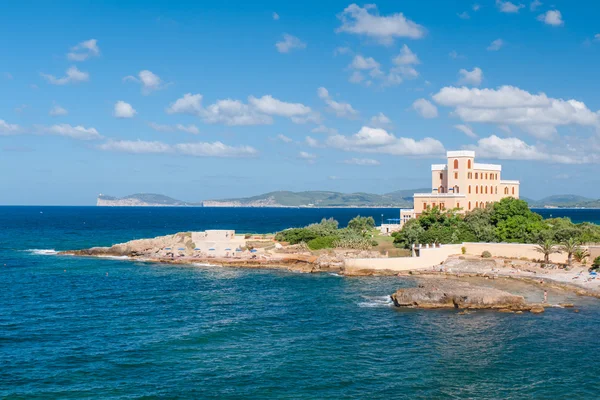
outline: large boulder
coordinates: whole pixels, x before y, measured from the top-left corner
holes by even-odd
[[[516,311],[529,309],[523,297],[493,288],[473,285],[469,283],[453,279],[427,279],[420,282],[417,287],[400,289],[390,296],[397,307],[432,308],[488,309],[500,309]]]

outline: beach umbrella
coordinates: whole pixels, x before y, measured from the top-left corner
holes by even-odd
[[[238,252],[242,252],[242,249],[240,248],[236,248],[236,250],[234,251]]]
[[[194,250],[198,251],[202,249],[199,248],[195,248]]]
[[[258,251],[256,249],[252,249],[251,251],[252,253],[256,253]]]
[[[170,249],[172,248],[169,247],[165,248],[165,250],[172,250]]]
[[[225,251],[231,251],[231,248],[226,248]]]
[[[183,251],[186,249],[184,248],[178,248],[178,250]]]
[[[209,251],[213,251],[216,249],[214,248],[209,248]]]

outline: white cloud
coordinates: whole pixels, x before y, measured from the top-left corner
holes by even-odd
[[[154,91],[164,88],[165,86],[159,76],[148,70],[143,70],[138,73],[138,77],[132,76],[130,75],[123,78],[124,82],[130,81],[142,84],[141,85],[143,95],[147,95]]]
[[[114,113],[113,115],[117,118],[133,118],[137,112],[130,104],[123,101],[117,101],[114,106]]]
[[[371,118],[370,120],[370,124],[377,127],[389,125],[391,124],[391,120],[384,114],[381,112]]]
[[[326,144],[330,147],[340,149],[346,151],[370,153],[378,153],[396,155],[409,155],[414,156],[439,155],[444,153],[444,147],[441,142],[432,138],[425,138],[421,140],[417,140],[410,138],[397,137],[383,129],[363,126],[357,134],[351,136],[335,135],[327,137]]]
[[[394,64],[399,65],[406,65],[419,64],[420,62],[417,56],[411,50],[407,45],[403,45],[398,56],[393,59]]]
[[[341,46],[334,49],[334,56],[340,55],[351,54],[352,52],[352,50],[348,47],[345,46]]]
[[[449,57],[453,59],[463,58],[464,57],[460,55],[457,51],[454,50],[449,53]]]
[[[557,134],[557,126],[574,125],[600,128],[600,113],[591,111],[584,103],[573,99],[569,100],[550,98],[545,93],[533,94],[512,86],[503,86],[497,89],[488,89],[445,87],[432,97],[440,105],[455,108],[453,113],[465,122],[476,122],[510,126],[515,126],[535,136],[542,138],[549,138]]]
[[[501,12],[506,13],[518,13],[520,9],[526,7],[522,4],[515,4],[509,1],[496,0],[496,4]]]
[[[211,124],[220,123],[231,126],[252,125],[259,125],[272,124],[273,120],[270,116],[258,113],[257,111],[248,105],[238,100],[226,99],[224,100],[219,100],[205,108],[201,113],[204,122]]]
[[[429,101],[422,98],[417,100],[412,104],[412,108],[419,113],[422,117],[427,119],[436,118],[438,115],[438,111],[436,106]]]
[[[406,37],[414,39],[422,38],[425,34],[425,29],[420,25],[408,19],[401,13],[392,14],[387,16],[380,16],[375,5],[373,4],[366,5],[362,8],[356,4],[350,4],[338,17],[343,24],[335,31],[368,36],[385,45],[391,45],[396,37]]]
[[[176,130],[188,133],[195,134],[199,134],[200,130],[196,125],[190,124],[189,125],[177,124],[173,126],[171,125],[166,125],[160,124],[153,122],[151,122],[147,125],[154,130],[160,132],[175,132]]]
[[[311,132],[316,133],[335,134],[339,133],[338,132],[337,129],[333,128],[326,127],[325,125],[319,125],[311,130]]]
[[[219,141],[211,143],[200,142],[192,143],[185,143],[177,144],[173,146],[176,151],[182,154],[199,157],[249,157],[257,155],[257,150],[250,146],[240,146],[236,147],[227,145]]]
[[[171,145],[157,141],[147,141],[137,140],[133,141],[127,140],[111,140],[97,146],[100,150],[121,152],[137,154],[156,154],[173,153],[199,157],[245,157],[257,155],[257,150],[249,146],[245,146],[235,147],[226,145],[221,142],[205,143],[206,142],[182,143]]]
[[[506,138],[501,138],[495,135],[492,135],[486,138],[479,139],[476,145],[465,147],[471,150],[475,150],[478,156],[487,158],[491,158],[505,160],[518,160],[541,161],[552,163],[565,164],[579,164],[596,163],[600,160],[593,154],[589,155],[575,154],[565,154],[564,149],[557,152],[549,152],[542,148],[535,145],[528,144],[520,139],[514,137]]]
[[[41,76],[47,80],[50,84],[57,85],[63,85],[67,84],[72,83],[84,82],[89,80],[89,73],[80,71],[76,66],[72,66],[66,70],[66,76],[59,78],[49,74],[42,73]]]
[[[319,147],[320,145],[319,141],[309,136],[306,136],[305,140],[307,145],[314,148]]]
[[[600,33],[596,34],[594,36],[594,41],[600,41]]]
[[[349,103],[337,102],[332,99],[327,89],[323,87],[319,87],[317,91],[319,97],[324,100],[328,107],[330,111],[334,113],[339,117],[346,117],[350,118],[358,115],[358,111],[355,110]]]
[[[505,42],[501,39],[497,39],[493,41],[487,48],[488,51],[497,51],[501,49],[504,46]]]
[[[277,137],[277,139],[285,143],[291,143],[293,140],[290,138],[282,134],[279,134]]]
[[[200,115],[203,109],[201,104],[203,96],[200,94],[196,94],[186,93],[183,97],[178,99],[173,103],[166,109],[167,113],[172,114],[178,113],[194,115]]]
[[[363,82],[365,78],[363,74],[361,72],[357,71],[353,71],[349,78],[349,82],[356,84]]]
[[[100,150],[121,152],[137,154],[156,153],[168,153],[172,151],[172,149],[170,145],[157,141],[147,141],[137,140],[133,141],[127,140],[120,140],[116,141],[112,139],[104,143],[97,146]]]
[[[371,57],[366,58],[361,55],[356,55],[350,65],[350,69],[351,68],[359,70],[368,70],[375,69],[380,67],[380,64]]]
[[[378,160],[363,158],[352,158],[350,159],[344,160],[345,165],[346,164],[364,166],[376,166],[381,164]]]
[[[10,124],[8,123],[4,120],[0,119],[0,136],[11,135],[19,133],[22,129],[16,124]]]
[[[298,155],[299,158],[307,161],[312,163],[318,157],[314,154],[303,151],[300,151]]]
[[[64,116],[68,114],[68,111],[64,108],[59,105],[54,105],[50,111],[49,110],[49,115],[52,116]]]
[[[535,0],[530,3],[530,10],[533,11],[534,11],[543,4],[542,2],[538,0]]]
[[[473,4],[472,9],[474,11],[479,11],[481,7],[479,4]]]
[[[89,58],[98,56],[100,54],[100,50],[97,44],[97,39],[89,39],[91,40],[84,41],[71,48],[71,52],[67,53],[67,58],[72,61],[84,61]]]
[[[193,134],[199,134],[200,132],[199,128],[196,125],[190,124],[189,125],[177,124],[176,127],[177,130],[188,133]]]
[[[222,123],[226,125],[257,125],[274,123],[272,116],[291,118],[292,122],[301,124],[309,122],[318,123],[320,119],[320,115],[307,106],[300,103],[293,103],[285,102],[268,95],[257,98],[253,96],[248,96],[248,104],[232,99],[219,100],[205,108],[202,105],[202,95],[187,93],[168,107],[166,111],[170,114],[180,113],[189,114],[201,117],[205,123]]]
[[[252,96],[249,97],[249,104],[253,106],[258,111],[265,114],[286,117],[290,118],[296,116],[304,116],[309,114],[312,112],[311,108],[300,103],[289,103],[274,98],[270,95],[265,95],[260,98],[256,98]]]
[[[458,124],[453,127],[459,130],[469,137],[472,138],[477,138],[478,136],[472,129],[470,126],[462,124]]]
[[[562,19],[562,15],[560,11],[556,10],[550,10],[538,16],[538,20],[543,22],[548,25],[555,26],[555,27],[564,25],[564,21]]]
[[[272,16],[273,20],[277,20],[276,21],[280,19],[280,16],[277,14],[279,13],[273,12]]]
[[[461,76],[458,83],[460,84],[467,85],[479,86],[483,79],[483,73],[481,69],[476,67],[471,71],[464,69],[462,69],[458,72]]]
[[[275,46],[276,46],[278,52],[283,53],[287,53],[294,49],[302,49],[306,48],[306,43],[303,42],[298,38],[292,35],[285,33],[282,41],[276,42]]]
[[[470,16],[467,11],[463,11],[465,12],[459,13],[456,15],[461,19],[470,19]]]
[[[101,139],[102,137],[96,129],[91,127],[87,128],[79,125],[77,126],[73,126],[69,124],[60,124],[47,127],[41,127],[42,132],[51,134],[56,135],[68,137],[75,139],[82,140],[92,140]]]

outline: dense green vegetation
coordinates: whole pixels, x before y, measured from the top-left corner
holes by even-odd
[[[552,248],[558,243],[562,243],[561,247],[555,249],[563,251],[567,249],[571,256],[575,256],[579,244],[600,242],[600,226],[589,223],[573,224],[569,218],[544,219],[538,214],[531,211],[525,201],[512,198],[505,198],[499,202],[491,204],[486,208],[477,209],[462,215],[453,210],[442,211],[436,208],[424,212],[419,218],[407,222],[402,230],[393,234],[395,244],[408,248],[415,243],[457,243],[477,241],[486,242],[547,243]],[[571,245],[566,244],[570,239]]]
[[[349,222],[348,227],[340,229],[338,221],[331,219],[324,219],[319,223],[315,223],[302,228],[297,228],[287,229],[276,234],[275,239],[282,242],[286,242],[293,244],[306,243],[311,250],[317,250],[329,248],[368,249],[378,244],[371,239],[371,233],[375,225],[374,217],[365,217],[357,216]]]

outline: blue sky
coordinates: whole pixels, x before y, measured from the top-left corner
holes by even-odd
[[[600,81],[597,77],[600,54],[600,4],[592,1],[471,1],[395,0],[368,4],[345,1],[268,2],[224,1],[218,2],[120,1],[22,1],[4,5],[0,17],[0,204],[93,204],[98,192],[120,196],[138,192],[162,193],[187,201],[253,195],[274,190],[321,190],[383,192],[429,186],[430,164],[442,162],[445,150],[474,149],[480,162],[502,162],[504,179],[521,179],[523,196],[538,198],[551,194],[572,193],[600,198],[600,176],[596,173],[600,159]]]

